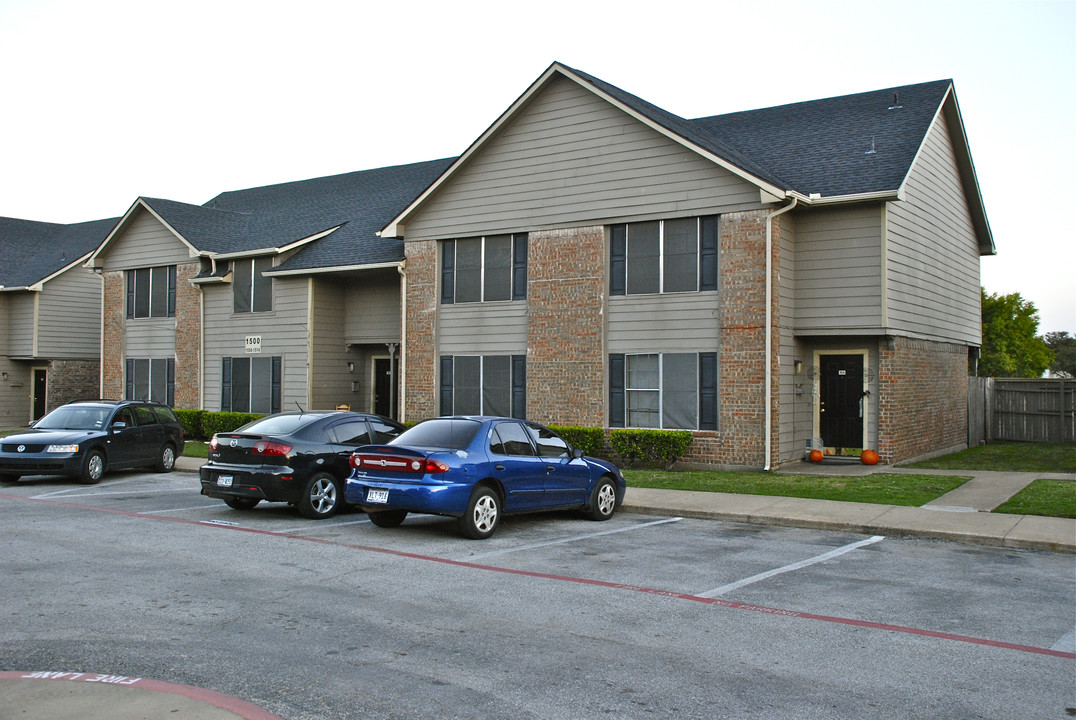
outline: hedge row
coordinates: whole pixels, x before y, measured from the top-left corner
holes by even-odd
[[[610,443],[618,455],[630,465],[639,460],[646,466],[656,466],[669,467],[683,455],[692,440],[692,432],[685,430],[615,429],[610,432]]]
[[[605,441],[605,435],[604,430],[600,428],[576,426],[551,425],[550,428],[563,437],[568,444],[583,451],[586,456],[598,456],[603,452]]]
[[[230,432],[262,415],[258,414],[235,412],[220,412],[186,409],[175,409],[174,411],[183,426],[185,440],[204,440],[219,432]]]

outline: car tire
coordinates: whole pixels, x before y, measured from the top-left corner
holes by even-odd
[[[260,502],[259,498],[240,497],[234,496],[232,497],[224,498],[224,502],[232,509],[243,511],[248,511],[254,509]]]
[[[96,484],[100,482],[107,468],[107,464],[103,452],[97,448],[87,453],[86,457],[84,458],[80,475],[78,479],[81,484]]]
[[[155,466],[157,473],[168,473],[174,471],[176,457],[175,452],[175,448],[170,444],[166,444],[161,450]]]
[[[492,535],[499,523],[501,512],[500,498],[494,490],[487,486],[480,486],[473,491],[469,500],[465,514],[458,521],[459,530],[464,537],[471,539],[486,539]]]
[[[20,475],[8,473],[0,474],[0,484],[14,484],[19,481]]]
[[[374,525],[384,528],[389,528],[398,527],[408,515],[408,511],[404,510],[383,510],[381,511],[372,511],[367,513],[370,520]]]
[[[614,514],[616,507],[616,487],[613,479],[608,476],[602,476],[592,491],[589,506],[585,513],[587,518],[597,521],[609,520]]]
[[[327,473],[317,473],[307,481],[302,494],[296,504],[299,513],[306,518],[315,519],[325,519],[334,515],[342,503],[342,493],[336,479]]]

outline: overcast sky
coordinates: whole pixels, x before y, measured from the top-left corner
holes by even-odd
[[[399,2],[175,0],[0,0],[0,216],[69,223],[123,215],[139,195],[201,204],[223,191],[458,155],[555,60],[604,79],[671,112],[690,118],[947,78],[953,79],[999,255],[982,259],[983,283],[989,293],[1019,293],[1040,308],[1040,332],[1064,330],[1076,335],[1076,246],[1072,220],[1076,183],[1076,0],[724,1],[719,0],[484,2]]]

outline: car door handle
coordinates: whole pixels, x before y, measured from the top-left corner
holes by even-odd
[[[555,466],[551,465],[547,465],[546,468],[547,472],[550,473],[555,471]]]
[[[502,464],[498,464],[494,466],[496,470],[501,471],[505,470],[505,466],[501,465]]]

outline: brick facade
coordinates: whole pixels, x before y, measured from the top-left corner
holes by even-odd
[[[54,360],[49,363],[47,378],[47,412],[74,400],[97,398],[100,379],[100,362],[96,360]]]
[[[528,296],[527,417],[546,423],[600,426],[605,425],[605,371],[603,301],[605,286],[605,234],[603,225],[533,232],[528,236]]]
[[[200,289],[188,282],[198,273],[198,263],[177,265],[175,352],[175,389],[174,404],[177,408],[200,409],[201,395],[201,322]]]
[[[892,463],[965,446],[967,442],[968,352],[967,346],[897,337],[880,346],[879,377],[879,434],[878,451],[883,462]]]
[[[121,399],[124,395],[124,366],[125,328],[126,321],[125,312],[125,275],[123,271],[104,272],[104,301],[102,331],[101,384],[100,393],[102,398]]]
[[[406,267],[405,314],[405,340],[403,377],[403,420],[417,420],[438,415],[437,368],[435,324],[438,301],[438,250],[436,241],[405,242]]]

